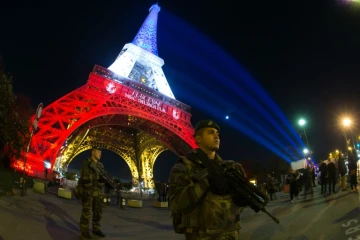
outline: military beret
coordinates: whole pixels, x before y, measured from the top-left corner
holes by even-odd
[[[205,128],[214,128],[218,130],[218,132],[220,132],[220,128],[214,121],[210,120],[202,120],[197,123],[195,128],[195,132],[200,129]]]
[[[92,146],[92,149],[101,150],[99,151],[103,150],[98,146]]]

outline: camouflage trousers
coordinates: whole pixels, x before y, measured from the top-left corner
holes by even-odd
[[[93,231],[96,230],[100,230],[100,221],[102,217],[103,208],[103,204],[102,200],[104,200],[99,196],[95,196],[93,197],[84,197],[82,200],[82,206],[83,204],[82,213],[80,219],[80,231],[84,233],[85,232],[89,232],[89,223],[90,225],[91,212],[93,213],[92,216],[92,221]]]
[[[221,235],[213,236],[214,235],[208,236],[201,236],[194,234],[186,234],[185,236],[185,240],[240,240],[240,231],[238,230],[228,233],[225,233]]]

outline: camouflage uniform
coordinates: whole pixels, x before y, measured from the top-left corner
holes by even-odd
[[[92,160],[89,158],[83,162],[80,172],[80,179],[79,184],[83,184],[83,190],[82,203],[83,207],[81,216],[80,221],[80,229],[83,234],[89,232],[89,226],[91,215],[91,211],[93,212],[92,223],[93,227],[93,231],[100,230],[100,221],[102,216],[103,208],[103,190],[104,184],[99,182],[99,175],[96,171],[89,167]]]
[[[186,239],[191,240],[236,240],[240,239],[240,214],[243,209],[234,204],[230,195],[215,195],[210,189],[207,177],[199,177],[204,169],[200,163],[192,158],[192,160],[187,157],[181,157],[172,169],[169,177],[170,193],[170,204],[172,211],[172,216],[174,228],[176,233],[184,234]],[[219,165],[225,164],[229,166],[237,168],[243,172],[241,165],[232,161],[223,161],[217,154],[214,162]],[[197,149],[192,152],[196,157],[196,152],[201,150]]]

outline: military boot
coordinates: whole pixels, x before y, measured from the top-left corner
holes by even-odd
[[[107,236],[100,230],[93,230],[93,234],[94,234],[98,236],[103,237]]]
[[[82,232],[81,234],[81,238],[84,239],[91,239],[92,237],[90,233],[88,232]]]

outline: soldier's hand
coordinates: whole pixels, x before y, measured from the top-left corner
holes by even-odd
[[[211,191],[216,194],[221,195],[228,194],[229,190],[229,185],[227,182],[226,178],[223,174],[219,173],[213,173],[208,175],[208,180]]]

